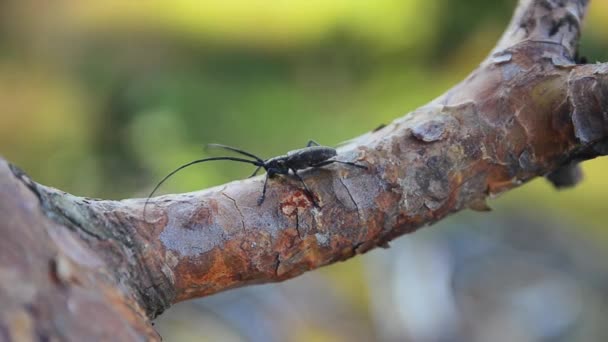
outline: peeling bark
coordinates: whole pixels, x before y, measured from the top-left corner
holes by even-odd
[[[281,281],[313,269],[360,254],[404,234],[433,223],[460,209],[488,210],[485,199],[514,188],[537,176],[546,176],[557,186],[573,185],[580,177],[576,163],[608,153],[608,64],[579,65],[575,63],[576,49],[587,0],[522,0],[506,32],[488,58],[462,82],[426,106],[339,147],[338,159],[368,165],[368,171],[336,165],[303,171],[302,176],[317,198],[318,209],[293,178],[279,176],[270,181],[267,196],[261,207],[256,204],[264,181],[261,176],[201,191],[153,198],[143,218],[144,199],[109,201],[77,197],[36,183],[4,161],[0,162],[0,229],[4,238],[0,240],[0,339],[56,337],[74,340],[108,337],[121,340],[158,339],[148,321],[173,303],[245,285]]]

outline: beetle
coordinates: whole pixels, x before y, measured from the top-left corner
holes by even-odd
[[[325,166],[334,163],[338,163],[355,167],[362,169],[367,169],[367,166],[351,162],[334,159],[337,155],[337,149],[321,145],[310,139],[305,148],[290,151],[285,154],[264,160],[253,154],[237,148],[225,145],[217,144],[209,144],[208,147],[222,148],[242,155],[253,159],[248,159],[233,157],[212,157],[195,160],[180,166],[165,176],[154,188],[146,200],[144,207],[144,218],[146,206],[153,195],[164,182],[179,171],[192,165],[209,161],[226,160],[247,163],[258,166],[249,178],[256,176],[261,169],[265,170],[266,174],[261,195],[257,202],[258,206],[264,202],[266,194],[268,179],[278,175],[288,175],[290,171],[300,182],[306,192],[312,200],[314,205],[317,206],[313,194],[309,189],[298,171],[308,168],[316,168]]]

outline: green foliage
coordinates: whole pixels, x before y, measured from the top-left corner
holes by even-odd
[[[203,145],[212,142],[234,145],[267,157],[303,146],[310,138],[332,146],[386,123],[431,100],[467,75],[489,52],[507,24],[517,1],[395,0],[301,0],[279,1],[255,0],[208,1],[191,0],[130,2],[120,0],[43,2],[32,0],[11,0],[0,2],[0,154],[26,170],[36,181],[80,195],[109,198],[145,196],[157,181],[178,165],[207,155]],[[533,203],[534,212],[573,218],[605,235],[605,200],[608,190],[606,158],[584,164],[587,180],[575,189],[558,193],[541,179],[507,194],[493,206],[504,212]],[[179,174],[160,189],[160,193],[193,191],[248,176],[252,168],[240,164],[220,163],[200,165]],[[359,258],[355,261],[332,266],[322,273],[358,311],[368,312],[369,300]],[[608,1],[593,0],[580,51],[592,62],[608,60]],[[293,334],[308,340],[334,339],[317,330]],[[179,334],[189,335],[177,324]]]

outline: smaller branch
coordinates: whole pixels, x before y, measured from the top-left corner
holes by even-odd
[[[525,41],[532,41],[552,43],[562,46],[565,48],[569,56],[575,56],[578,47],[578,43],[580,36],[581,24],[587,8],[588,0],[522,0],[519,5],[507,29],[491,54],[500,52]]]

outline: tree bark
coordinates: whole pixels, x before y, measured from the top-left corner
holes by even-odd
[[[301,172],[319,207],[303,191],[298,181],[286,176],[270,179],[267,197],[262,206],[257,205],[264,177],[238,181],[202,191],[152,198],[143,217],[144,198],[110,201],[78,197],[33,182],[22,171],[0,159],[0,297],[0,339],[15,340],[55,337],[68,340],[87,340],[104,337],[119,340],[158,339],[149,321],[173,303],[245,285],[286,280],[302,273],[383,246],[396,237],[431,224],[460,209],[488,210],[485,199],[516,187],[537,176],[545,176],[557,186],[572,186],[581,177],[576,163],[608,153],[608,64],[581,65],[575,62],[581,26],[588,0],[522,0],[507,30],[490,55],[466,79],[430,103],[380,129],[354,139],[338,149],[338,159],[367,165],[367,170],[336,165]]]

